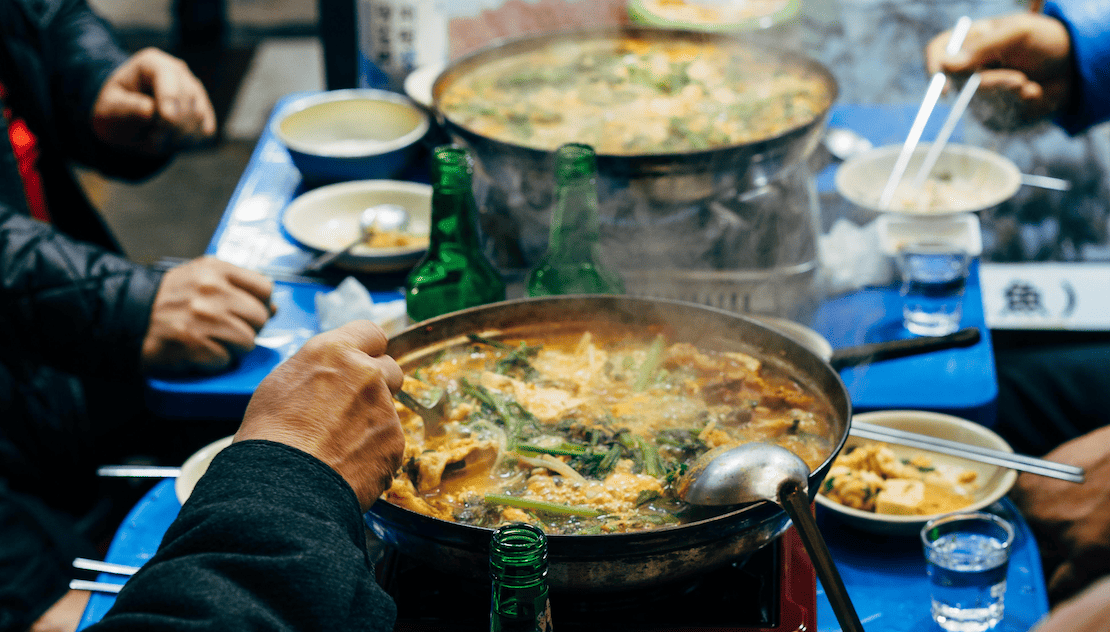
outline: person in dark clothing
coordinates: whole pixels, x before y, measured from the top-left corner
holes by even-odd
[[[128,581],[104,619],[86,629],[92,632],[198,630],[392,631],[397,607],[377,583],[367,548],[363,514],[391,483],[392,476],[401,463],[405,440],[391,395],[401,387],[404,374],[394,360],[385,354],[388,337],[370,321],[356,321],[310,339],[297,353],[267,376],[253,395],[232,444],[217,454],[167,531],[155,555]]]
[[[110,177],[138,180],[156,173],[178,152],[215,136],[215,114],[204,87],[181,60],[151,47],[129,55],[84,0],[0,0],[0,632],[22,632],[50,613],[80,613],[88,593],[67,592],[73,556],[95,554],[94,546],[112,527],[101,510],[105,496],[95,476],[95,466],[134,454],[177,454],[181,429],[154,423],[142,405],[147,375],[223,371],[254,346],[254,336],[271,315],[272,280],[207,256],[164,273],[129,261],[75,178],[73,167],[80,164]]]

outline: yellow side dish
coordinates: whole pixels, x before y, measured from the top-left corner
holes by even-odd
[[[964,508],[975,502],[972,494],[976,488],[978,474],[971,470],[935,463],[925,454],[917,454],[911,458],[899,458],[887,445],[879,443],[867,443],[847,449],[836,458],[821,487],[821,493],[829,499],[851,508],[887,515],[930,515],[953,512]]]

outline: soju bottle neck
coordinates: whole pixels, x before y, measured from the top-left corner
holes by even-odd
[[[445,244],[456,244],[475,249],[480,247],[477,231],[474,223],[477,213],[472,186],[472,167],[465,150],[459,147],[445,146],[437,149],[434,155],[431,170],[433,188],[430,235],[430,248],[434,249]]]

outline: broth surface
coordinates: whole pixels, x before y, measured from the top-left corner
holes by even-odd
[[[615,327],[592,326],[542,334],[494,339],[475,336],[410,365],[401,358],[406,374],[404,389],[427,403],[444,393],[448,401],[448,421],[440,435],[425,436],[423,420],[401,404],[396,404],[407,438],[404,464],[384,498],[397,505],[441,519],[491,528],[505,521],[528,521],[551,533],[604,533],[643,530],[705,517],[677,499],[673,484],[697,457],[710,449],[755,441],[777,443],[798,455],[814,470],[830,457],[835,445],[832,410],[824,400],[749,354],[701,349],[687,343],[669,341],[662,329],[635,337]]]
[[[768,139],[811,122],[829,107],[832,97],[824,78],[799,63],[776,61],[773,55],[731,44],[628,37],[587,41],[565,42],[486,63],[458,77],[445,87],[438,106],[449,119],[474,132],[500,141],[548,151],[570,141],[591,144],[600,154],[629,155],[700,151]]]

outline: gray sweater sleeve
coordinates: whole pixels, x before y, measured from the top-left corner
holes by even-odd
[[[87,629],[93,632],[125,630],[164,631],[218,631],[254,629],[312,631],[359,630],[366,631],[393,630],[397,608],[376,582],[366,547],[365,525],[354,493],[340,476],[317,459],[285,445],[262,441],[248,441],[234,444],[218,454],[166,534],[155,556],[127,583],[113,607],[99,623]]]

